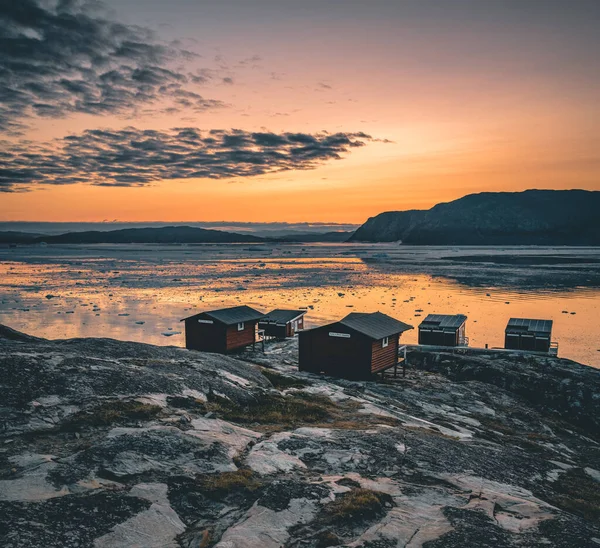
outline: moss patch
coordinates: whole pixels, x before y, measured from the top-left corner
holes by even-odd
[[[160,406],[141,403],[134,401],[126,401],[119,400],[102,403],[89,409],[83,410],[69,417],[65,423],[61,427],[66,430],[70,430],[88,426],[108,426],[118,423],[125,423],[133,421],[149,420],[157,415],[162,410]]]
[[[386,503],[391,506],[392,500],[389,495],[368,489],[356,488],[336,498],[336,500],[324,506],[323,509],[324,514],[331,522],[362,521],[373,519],[384,514]]]
[[[191,397],[187,396],[167,396],[166,400],[168,405],[175,408],[188,410],[197,412],[198,413],[206,413],[206,407],[203,401],[196,398]]]
[[[276,389],[284,390],[290,388],[305,388],[311,385],[309,382],[299,379],[283,375],[275,371],[268,369],[263,369],[261,372],[271,383]]]
[[[337,546],[341,545],[343,541],[334,533],[330,531],[325,530],[318,533],[314,538],[316,542],[316,548],[327,548],[333,546]]]
[[[564,510],[581,516],[587,520],[595,522],[600,522],[600,490],[598,487],[598,483],[587,475],[584,470],[575,468],[559,475],[558,479],[552,484],[554,492],[545,497],[548,502]]]
[[[203,492],[207,497],[215,499],[221,499],[232,493],[250,493],[255,491],[262,487],[262,482],[256,478],[251,470],[247,469],[241,469],[234,472],[225,472],[217,474],[201,476],[197,478]]]
[[[335,402],[328,397],[300,392],[284,395],[266,391],[252,401],[240,404],[214,394],[208,394],[207,410],[213,412],[222,419],[232,422],[246,424],[252,424],[252,429],[266,431],[280,431],[305,425],[329,428],[355,430],[382,424],[397,426],[401,423],[397,419],[375,415],[356,413],[362,407],[359,402],[353,401]]]
[[[242,423],[277,424],[282,426],[290,426],[300,424],[313,424],[333,420],[339,412],[338,406],[328,398],[304,394],[290,395],[282,395],[265,393],[260,397],[246,404],[242,405],[213,394],[209,395],[208,409],[222,416],[225,420]]]

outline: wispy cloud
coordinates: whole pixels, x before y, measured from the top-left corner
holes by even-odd
[[[0,2],[0,132],[19,131],[32,116],[62,118],[74,113],[101,114],[132,114],[139,105],[148,105],[166,97],[174,109],[185,109],[197,111],[223,106],[222,102],[205,98],[188,85],[203,82],[172,66],[177,62],[189,60],[196,54],[172,45],[162,45],[150,30],[141,27],[125,25],[102,17],[87,9],[87,5],[77,0],[5,0]]]
[[[219,179],[262,175],[280,171],[313,169],[330,160],[339,159],[354,148],[363,146],[373,138],[364,133],[292,133],[252,132],[240,130],[218,130],[202,131],[195,128],[175,128],[168,131],[142,130],[130,127],[122,130],[90,130],[47,143],[21,142],[17,144],[6,142],[0,144],[0,192],[30,191],[40,185],[60,185],[80,183],[104,186],[143,186],[164,180],[199,178]]]

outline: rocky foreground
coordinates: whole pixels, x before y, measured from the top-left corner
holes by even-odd
[[[52,341],[33,338],[0,326],[0,547],[109,547],[113,546],[257,548],[349,546],[353,547],[600,546],[600,372],[565,360],[494,354],[466,356],[443,353],[412,353],[407,378],[380,382],[351,382],[297,373],[294,341],[269,344],[266,353],[246,353],[235,358],[104,339]]]

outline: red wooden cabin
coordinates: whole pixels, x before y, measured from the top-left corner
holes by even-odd
[[[266,336],[281,339],[292,337],[298,332],[304,330],[304,315],[308,312],[305,310],[296,310],[276,309],[267,313],[259,322],[259,329],[264,330]]]
[[[399,340],[402,333],[414,327],[379,312],[373,313],[351,313],[340,321],[312,329],[299,332],[299,370],[358,380],[367,380],[374,374],[396,366],[399,360]]]
[[[234,350],[240,349],[257,342],[257,323],[264,315],[260,312],[248,306],[235,307],[209,311],[199,313],[181,320],[185,322],[186,349],[220,353],[227,353]]]

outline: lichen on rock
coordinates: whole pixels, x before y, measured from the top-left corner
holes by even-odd
[[[356,548],[403,546],[593,546],[600,537],[598,401],[599,371],[564,360],[541,358],[523,360],[510,355],[462,356],[442,352],[410,354],[408,377],[381,382],[354,382],[297,372],[294,366],[296,342],[278,342],[263,353],[245,353],[232,357],[101,339],[47,341],[0,328],[0,545],[8,547],[116,547],[120,546],[206,548],[351,546]]]

